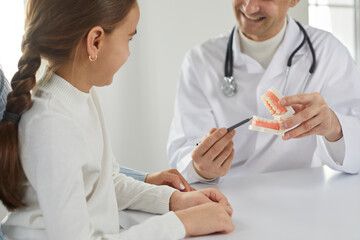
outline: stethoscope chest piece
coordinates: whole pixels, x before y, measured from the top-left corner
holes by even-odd
[[[221,89],[224,95],[228,97],[230,97],[234,96],[237,91],[237,86],[235,81],[233,77],[227,77],[225,76],[221,86]]]

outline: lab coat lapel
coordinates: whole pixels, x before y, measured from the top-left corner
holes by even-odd
[[[240,42],[239,35],[238,30],[239,32],[239,27],[237,26],[234,33],[233,40],[233,47],[232,45],[233,53],[234,62],[233,60],[233,66],[238,69],[241,69],[247,72],[249,71],[247,62],[245,54],[242,53],[240,47]]]
[[[266,92],[268,88],[273,86],[278,89],[282,89],[285,79],[287,64],[287,62],[291,54],[301,42],[303,39],[303,35],[300,30],[295,21],[288,15],[288,24],[285,35],[283,40],[272,59],[261,80],[259,85],[264,87],[264,89],[257,89],[263,93]],[[305,49],[301,48],[296,55],[298,56],[304,54],[304,50]],[[280,78],[279,75],[283,75]]]
[[[243,69],[245,71],[250,74],[262,74],[266,71],[265,70],[260,63],[259,63],[254,59],[244,54],[240,46],[240,43],[239,28],[237,25],[234,36],[233,43],[234,63],[234,67]]]

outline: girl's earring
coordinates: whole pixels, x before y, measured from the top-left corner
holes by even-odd
[[[97,60],[97,56],[96,54],[94,58],[89,55],[89,60],[92,61],[92,62]]]

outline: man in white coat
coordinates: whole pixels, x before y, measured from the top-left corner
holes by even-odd
[[[305,43],[293,57],[287,83],[285,88],[287,63],[291,54],[304,38],[299,26],[287,13],[288,9],[297,5],[300,0],[279,0],[273,1],[251,0],[233,0],[233,6],[238,25],[235,30],[232,47],[233,55],[233,74],[238,91],[233,97],[226,97],[220,88],[223,81],[226,52],[230,34],[211,39],[189,51],[185,57],[178,86],[174,116],[170,131],[168,146],[168,155],[171,166],[178,169],[189,182],[206,181],[215,182],[222,176],[234,174],[238,175],[317,166],[324,163],[334,169],[349,173],[358,173],[360,169],[360,74],[347,49],[334,37],[329,33],[309,26],[304,27],[316,53],[316,68],[304,92],[303,87],[313,60],[309,45]],[[293,106],[295,115],[282,122],[281,127],[287,131],[283,137],[266,133],[249,131],[246,125],[228,133],[226,128],[241,120],[255,115],[271,118],[261,99],[262,95],[272,86],[288,95],[279,101],[282,106]]]

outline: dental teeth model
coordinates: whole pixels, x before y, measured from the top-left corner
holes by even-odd
[[[274,120],[266,119],[261,117],[253,116],[252,123],[249,127],[250,130],[254,130],[256,131],[270,133],[283,136],[285,131],[280,129],[280,122],[286,119],[294,114],[295,112],[293,108],[288,106],[284,107],[279,104],[279,100],[284,97],[278,90],[272,87],[261,97],[266,107],[270,112]]]

